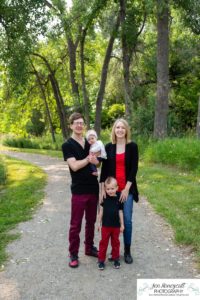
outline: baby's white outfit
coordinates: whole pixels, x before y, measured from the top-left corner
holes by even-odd
[[[107,157],[107,156],[104,145],[102,142],[103,141],[97,140],[95,143],[90,146],[90,152],[91,152],[95,153],[100,151],[101,153],[99,156],[102,158],[106,159]]]

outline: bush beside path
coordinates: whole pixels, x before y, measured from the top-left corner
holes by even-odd
[[[82,227],[80,251],[80,266],[76,270],[68,268],[68,233],[70,218],[70,180],[69,171],[65,162],[60,159],[34,154],[11,152],[6,151],[4,154],[28,161],[41,167],[47,173],[48,177],[43,204],[35,213],[32,220],[22,223],[17,227],[16,232],[21,232],[21,238],[11,243],[7,248],[10,258],[4,271],[0,272],[0,300],[51,300],[82,299],[87,300],[92,298],[100,300],[109,299],[122,300],[136,299],[137,278],[200,278],[194,263],[194,258],[189,248],[174,245],[173,232],[167,223],[152,210],[145,198],[141,198],[139,203],[134,205],[134,242],[132,246],[134,261],[133,265],[127,265],[122,261],[121,270],[114,270],[111,263],[107,262],[105,271],[98,271],[95,258],[84,256],[84,223]],[[95,235],[95,243],[97,246],[100,237],[96,230]],[[121,254],[123,254],[123,245],[121,236]]]

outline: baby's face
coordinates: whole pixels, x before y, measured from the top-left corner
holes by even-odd
[[[96,140],[96,136],[92,135],[91,134],[88,138],[88,141],[90,145],[91,145],[95,143],[97,139]]]
[[[113,196],[115,196],[118,189],[118,185],[117,187],[116,183],[112,183],[112,181],[110,184],[106,184],[105,186],[105,190],[108,195],[112,197]]]

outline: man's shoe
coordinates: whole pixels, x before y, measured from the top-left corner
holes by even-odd
[[[124,259],[125,263],[130,264],[134,263],[133,262],[133,259],[130,253],[129,254],[125,253],[124,254]]]
[[[89,252],[87,251],[84,253],[88,256],[98,257],[98,251],[96,247],[94,246],[93,245],[91,249]]]
[[[104,262],[98,262],[98,269],[100,270],[104,270],[105,266]]]
[[[120,261],[118,260],[114,260],[114,262],[113,266],[115,269],[119,269],[120,267]]]
[[[69,267],[74,268],[78,267],[79,265],[78,256],[76,255],[71,255],[70,258]]]

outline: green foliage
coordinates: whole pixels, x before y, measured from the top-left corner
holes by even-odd
[[[1,17],[1,25],[0,30],[1,44],[0,59],[2,59],[8,67],[9,72],[13,80],[23,83],[23,81],[27,76],[26,72],[27,70],[26,68],[28,61],[27,59],[33,45],[38,35],[44,33],[45,29],[45,25],[47,22],[47,11],[45,11],[45,5],[43,1],[37,0],[13,0],[11,1],[1,1],[0,5]]]
[[[45,129],[45,125],[44,121],[41,121],[42,117],[42,115],[40,111],[35,109],[32,112],[31,120],[27,122],[26,127],[27,134],[28,133],[32,135],[39,136],[41,136],[42,135]]]
[[[145,152],[144,157],[145,161],[150,162],[156,163],[160,163],[172,165],[180,167],[186,170],[192,170],[200,173],[200,141],[194,138],[169,138],[162,141],[152,141],[147,148]]]
[[[30,139],[21,137],[16,138],[12,137],[13,138],[5,138],[3,141],[3,145],[10,147],[23,148],[39,149],[40,148],[39,144],[35,142]]]
[[[124,117],[125,113],[125,106],[126,105],[117,103],[115,104],[110,105],[110,107],[106,108],[103,109],[102,116],[102,128],[104,128],[111,127],[114,122],[117,118]]]
[[[101,134],[100,138],[104,144],[106,144],[110,142],[111,140],[111,128],[107,128],[103,130],[101,130]]]
[[[21,137],[5,137],[3,140],[3,145],[6,146],[10,147],[19,148],[24,149],[22,148],[31,149],[37,149],[56,150],[61,150],[61,146],[63,142],[63,139],[61,135],[56,135],[56,143],[53,143],[51,138],[50,135],[46,135],[48,136],[38,137],[27,138]]]
[[[143,99],[143,103],[137,106],[133,112],[132,120],[133,128],[133,132],[137,135],[145,136],[149,136],[151,135],[153,131],[154,117],[154,108],[155,98],[153,95],[149,95]]]
[[[37,135],[42,133],[42,128],[35,128],[35,124],[30,119],[35,110],[40,111],[42,115],[41,119],[45,124],[45,134],[50,132],[45,103],[35,76],[27,58],[31,60],[41,78],[52,119],[53,126],[56,133],[60,133],[60,125],[59,116],[54,94],[49,79],[49,71],[40,58],[32,55],[28,56],[34,43],[34,51],[46,58],[53,71],[60,88],[68,116],[71,112],[70,108],[80,106],[82,111],[84,110],[79,49],[80,30],[88,29],[84,47],[85,77],[90,111],[91,127],[94,123],[96,100],[106,48],[112,26],[119,8],[119,1],[93,0],[80,1],[74,0],[71,8],[68,12],[65,7],[65,1],[55,0],[51,3],[59,10],[59,14],[53,9],[45,8],[45,1],[19,0],[0,2],[3,24],[8,25],[0,28],[1,47],[0,56],[3,61],[0,65],[0,132],[16,134],[20,136],[26,136],[27,132]],[[121,38],[124,34],[131,60],[130,71],[130,79],[132,94],[133,115],[131,124],[134,135],[141,135],[150,136],[153,130],[154,116],[154,103],[156,92],[156,37],[155,14],[155,1],[141,0],[127,2],[127,16],[123,27],[116,38],[109,67],[108,78],[103,102],[102,121],[102,129],[111,127],[114,120],[124,115],[124,94]],[[200,37],[190,24],[198,24],[197,17],[200,5],[194,0],[189,1],[181,0],[170,3],[171,12],[170,35],[170,85],[169,114],[168,123],[170,136],[184,136],[185,133],[194,131],[196,126],[198,97],[200,89],[199,72],[200,63],[199,52]],[[69,54],[66,50],[66,37],[71,39],[74,44],[72,48],[78,45],[76,53],[76,68],[75,75],[79,88],[80,99],[75,98],[72,92],[69,65]],[[25,75],[26,81],[19,83],[17,88],[13,89],[8,72],[8,66],[14,78],[19,79]],[[49,15],[55,20],[55,24],[48,26],[48,34],[37,42],[38,33],[44,34]],[[145,27],[139,36],[137,36],[145,18]],[[11,48],[6,47],[8,40]],[[51,147],[48,142],[45,148]],[[191,19],[189,24],[187,18]]]

